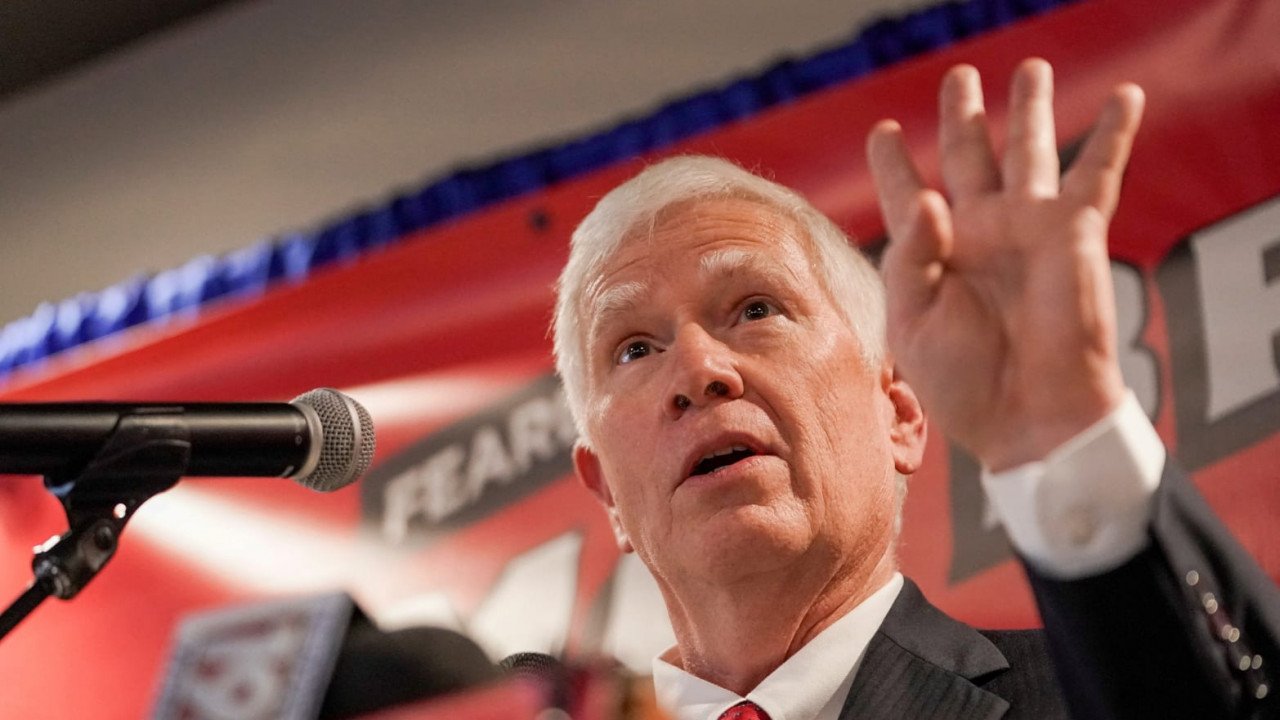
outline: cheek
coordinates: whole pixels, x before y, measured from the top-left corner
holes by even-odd
[[[816,381],[804,390],[795,392],[799,402],[807,402],[814,444],[819,453],[818,461],[824,462],[828,471],[863,484],[867,492],[878,496],[878,490],[871,487],[884,477],[892,475],[892,457],[890,453],[889,431],[884,422],[883,404],[887,401],[879,387],[877,376],[863,368],[860,359],[850,360],[847,353],[841,353],[838,361],[819,364],[809,376]]]
[[[589,426],[592,430],[592,436],[604,456],[617,459],[621,463],[633,468],[634,457],[652,453],[660,429],[654,425],[656,415],[644,392],[636,390],[624,390],[619,392],[600,395],[592,405],[588,414]]]
[[[667,499],[661,496],[649,478],[639,475],[617,475],[620,481],[614,484],[614,499],[620,522],[628,538],[631,547],[641,561],[654,572],[662,564],[660,560],[673,534],[673,521]]]
[[[606,477],[612,478],[612,490],[615,502],[629,531],[635,531],[635,521],[647,515],[645,508],[655,501],[647,496],[658,488],[658,481],[649,473],[658,465],[654,461],[660,442],[656,428],[649,426],[650,414],[646,414],[642,405],[626,394],[600,396],[594,404],[590,416],[592,421],[593,437]],[[610,422],[601,422],[606,417]]]
[[[587,426],[591,429],[593,438],[601,439],[605,436],[606,428],[610,426],[603,421],[614,414],[612,411],[614,400],[612,395],[605,395],[595,394],[588,402],[586,416]]]

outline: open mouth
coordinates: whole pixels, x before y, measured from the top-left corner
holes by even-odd
[[[731,447],[710,453],[697,462],[690,473],[690,477],[712,473],[721,468],[734,464],[757,454],[754,450],[742,445],[735,445]]]

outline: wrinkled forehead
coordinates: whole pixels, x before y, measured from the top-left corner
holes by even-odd
[[[810,259],[815,254],[803,225],[789,212],[758,196],[742,193],[731,193],[674,201],[649,214],[634,218],[626,230],[596,258],[582,290],[580,300],[596,296],[610,277],[634,263],[640,263],[663,254],[672,245],[684,239],[683,231],[694,232],[699,221],[707,218],[712,211],[720,211],[715,217],[722,222],[727,218],[737,221],[742,237],[753,236],[759,239],[772,238],[779,245],[789,243],[800,247]],[[703,259],[703,264],[708,270],[725,263],[729,258]],[[734,235],[730,228],[726,235]]]
[[[706,224],[716,224],[717,232],[727,236],[769,238],[780,243],[788,241],[797,242],[809,252],[808,234],[794,214],[761,197],[734,192],[727,195],[716,195],[673,201],[659,209],[632,219],[610,246],[604,248],[595,264],[592,281],[612,272],[631,261],[662,252],[668,247],[684,241]]]
[[[699,285],[712,286],[730,281],[736,277],[748,277],[763,281],[768,280],[770,286],[800,286],[805,282],[792,263],[782,263],[742,249],[730,248],[710,251],[698,259],[696,281]],[[602,283],[588,296],[586,311],[589,338],[595,334],[595,330],[621,320],[645,305],[654,291],[653,278],[643,280],[632,280],[613,284]]]
[[[599,262],[578,300],[588,337],[593,329],[638,307],[664,278],[653,276],[654,267],[673,253],[690,252],[696,255],[695,283],[708,284],[739,276],[771,278],[791,284],[805,283],[800,274],[814,275],[814,253],[803,226],[789,214],[754,197],[719,197],[673,203],[654,215],[649,222],[635,224]]]

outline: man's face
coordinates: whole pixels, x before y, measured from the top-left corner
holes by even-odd
[[[582,300],[586,358],[586,419],[593,446],[574,454],[580,476],[606,505],[623,550],[634,548],[662,585],[733,578],[810,558],[821,566],[878,561],[892,545],[895,510],[895,469],[913,471],[923,440],[923,422],[911,391],[894,379],[890,366],[867,368],[859,341],[837,310],[814,272],[803,231],[793,220],[756,201],[718,198],[675,206],[660,216],[651,234],[628,237]]]

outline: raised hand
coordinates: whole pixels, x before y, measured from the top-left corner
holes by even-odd
[[[1052,69],[1044,60],[1032,59],[1021,63],[1012,80],[1006,148],[998,163],[988,129],[978,72],[968,65],[952,68],[943,81],[940,96],[940,160],[946,196],[924,185],[895,121],[881,121],[868,137],[868,157],[890,241],[881,267],[888,291],[888,339],[898,367],[944,432],[995,471],[1040,458],[1115,408],[1125,393],[1115,346],[1115,312],[1107,249],[1107,232],[1144,102],[1140,88],[1130,84],[1118,86],[1107,100],[1074,165],[1060,178],[1052,104]]]

